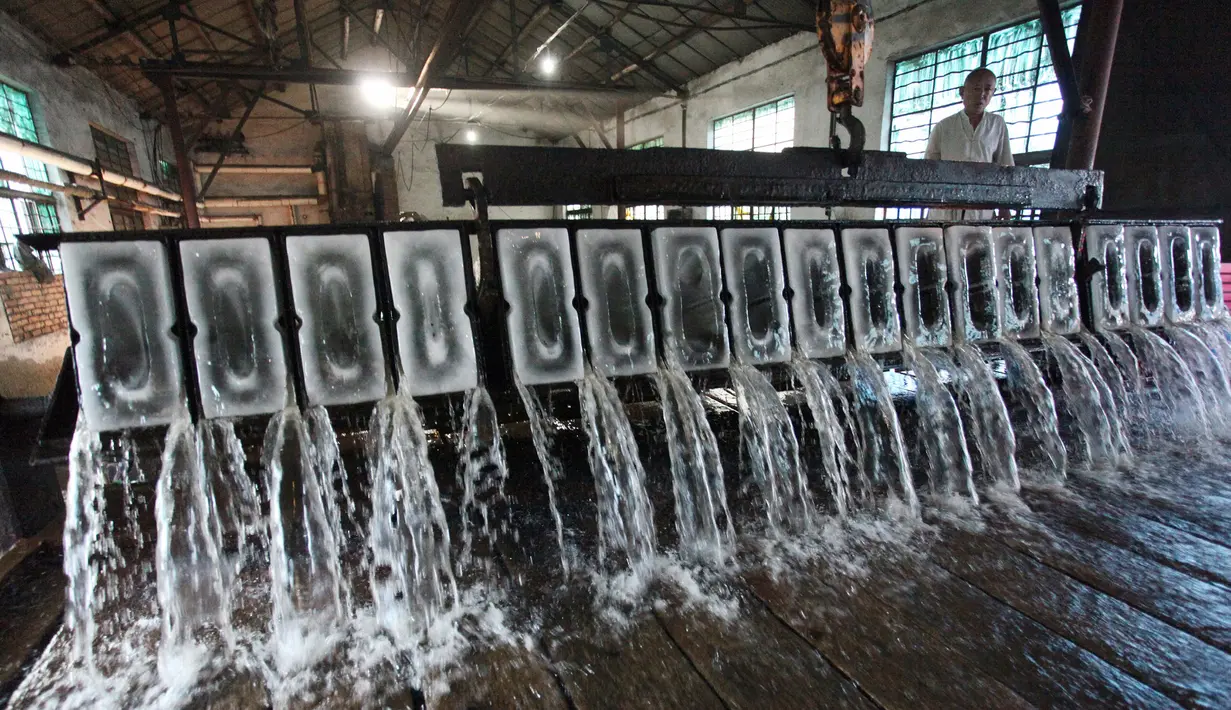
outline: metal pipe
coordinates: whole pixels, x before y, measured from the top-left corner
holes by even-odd
[[[1124,0],[1091,0],[1084,11],[1090,14],[1087,26],[1089,37],[1078,39],[1082,46],[1080,59],[1079,74],[1083,108],[1088,102],[1090,109],[1086,120],[1077,122],[1074,128],[1066,164],[1068,169],[1092,169],[1094,165],[1109,81],[1113,62]]]
[[[196,229],[200,227],[195,190],[195,181],[179,117],[174,88],[170,76],[160,76],[155,82],[163,96],[166,122],[176,158],[179,183],[183,206],[185,226],[190,229]]]
[[[86,176],[94,174],[94,167],[88,160],[35,143],[23,140],[7,134],[0,133],[0,151],[12,153],[54,166],[71,173]],[[138,178],[102,169],[103,182],[133,189],[143,193],[178,202],[182,200],[181,196]]]
[[[98,192],[87,188],[73,185],[62,185],[41,181],[16,172],[0,169],[0,180],[26,185],[31,187],[88,199],[101,196]]]
[[[232,207],[277,207],[319,205],[321,199],[316,196],[255,196],[253,197],[213,197],[200,201],[198,205],[207,208]]]
[[[248,215],[220,216],[201,216],[200,218],[203,224],[233,224],[241,226],[263,226],[263,217],[259,214],[250,214]]]
[[[254,165],[233,164],[229,165],[223,165],[218,169],[218,173],[249,174],[276,174],[299,175],[308,175],[314,172],[313,166],[307,165]],[[212,169],[212,165],[197,164],[194,169],[199,173],[209,173]]]

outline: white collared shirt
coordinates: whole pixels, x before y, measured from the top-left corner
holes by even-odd
[[[972,127],[969,119],[963,111],[959,112],[940,121],[932,129],[925,155],[926,159],[971,162],[992,163],[1007,167],[1015,165],[1006,123],[998,113],[985,112],[977,127]],[[995,215],[993,210],[955,210],[931,209],[928,213],[929,219],[946,220],[981,220],[992,219]]]

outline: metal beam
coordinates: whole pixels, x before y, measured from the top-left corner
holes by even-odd
[[[114,21],[109,23],[107,28],[90,39],[80,43],[54,56],[53,61],[58,64],[63,65],[71,64],[73,56],[88,52],[130,32],[135,32],[140,27],[163,18],[164,6],[160,4],[151,10],[132,17],[121,19],[117,17]]]
[[[423,76],[404,72],[369,72],[318,67],[277,69],[264,66],[220,64],[199,62],[181,62],[146,61],[136,65],[123,65],[141,69],[149,76],[170,76],[215,79],[261,81],[276,83],[338,85],[355,85],[374,77],[383,79],[398,87],[416,86]],[[562,82],[538,81],[520,81],[494,78],[476,79],[446,76],[437,78],[430,88],[458,90],[534,91],[572,93],[582,92],[644,94],[651,95],[655,93],[627,86],[595,85]]]
[[[637,61],[612,75],[611,80],[617,81],[624,76],[643,67],[647,63],[651,62],[658,57],[666,54],[685,43],[697,35],[727,18],[720,15],[708,14],[697,21],[697,26],[677,35]],[[738,8],[752,5],[756,0],[736,0],[730,6],[733,13]]]
[[[592,22],[584,17],[580,17],[576,24],[586,31],[591,33],[591,37],[586,40],[570,53],[566,59],[571,58],[592,40],[598,42],[601,48],[605,43],[627,60],[638,66],[662,88],[668,90],[679,90],[679,84],[675,79],[654,64],[652,59],[644,59],[638,56],[630,47],[614,37],[610,32],[611,26],[600,28]],[[621,12],[613,22],[612,26],[622,20],[628,14],[632,5]]]
[[[295,28],[299,51],[299,60],[304,67],[310,67],[312,63],[311,58],[311,34],[308,26],[306,14],[302,0],[293,0],[293,6],[295,18]]]
[[[163,96],[167,123],[176,157],[177,169],[184,212],[185,226],[190,229],[201,228],[197,209],[193,171],[184,140],[177,107],[174,88],[170,76],[157,77],[156,82]]]
[[[539,5],[517,32],[513,36],[510,41],[501,51],[492,62],[492,66],[485,75],[490,76],[495,69],[503,67],[505,61],[511,54],[515,54],[521,42],[550,14],[554,4],[551,0],[549,0]]]
[[[1072,57],[1068,47],[1059,0],[1037,0],[1040,11],[1040,20],[1063,101],[1063,107],[1060,115],[1053,149],[1049,161],[1050,167],[1056,168],[1062,167],[1066,157],[1074,123],[1082,118],[1080,93]]]
[[[250,99],[242,116],[232,131],[226,142],[220,151],[216,162],[202,185],[199,196],[203,198],[207,193],[224,162],[230,149],[238,139],[252,112],[264,92],[264,84],[262,84]]]
[[[398,60],[404,66],[409,67],[412,63],[401,51],[389,42],[385,40],[383,36],[379,34],[378,30],[368,26],[358,12],[351,7],[349,2],[342,1],[339,5],[344,15],[344,19],[353,18],[370,36],[373,43],[379,44]],[[347,36],[349,33],[349,22],[344,26]],[[345,34],[344,36],[344,47],[345,45]]]
[[[1083,106],[1088,100],[1090,107],[1088,118],[1075,125],[1066,164],[1069,168],[1090,169],[1094,165],[1101,128],[1102,119],[1118,34],[1124,0],[1090,0],[1082,11],[1089,14],[1089,22],[1085,24],[1090,36],[1078,39],[1082,44],[1080,71],[1080,86]]]
[[[348,13],[342,17],[342,41],[340,54],[342,62],[346,60],[349,51],[351,18]]]

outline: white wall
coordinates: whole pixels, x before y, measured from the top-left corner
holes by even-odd
[[[687,123],[684,127],[682,101],[660,97],[630,109],[626,115],[626,146],[662,136],[667,147],[708,148],[712,121],[789,94],[795,97],[795,146],[828,146],[830,117],[826,104],[826,67],[815,33],[801,33],[783,40],[695,80],[688,85]],[[863,107],[854,112],[867,128],[867,146],[886,150],[888,143],[888,99],[893,61],[967,35],[1037,13],[1037,4],[1029,0],[1000,0],[981,2],[970,0],[932,0],[893,14],[876,24],[872,60],[865,72],[865,98]],[[792,215],[799,218],[820,218],[823,210],[796,207]],[[609,136],[614,136],[614,120],[604,124]],[[851,211],[851,216],[868,216],[865,211]]]
[[[48,59],[54,52],[5,13],[0,11],[0,80],[27,92],[30,96],[40,141],[44,144],[80,157],[91,158],[95,155],[90,129],[92,123],[128,141],[137,161],[139,176],[149,180],[153,175],[150,163],[150,144],[156,124],[150,122],[143,125],[134,102],[108,85],[97,76],[81,67],[63,68],[52,65]],[[110,230],[112,225],[107,206],[101,205],[89,212],[84,220],[78,220],[71,198],[60,195],[57,199],[61,226],[66,231]],[[55,169],[48,167],[54,181],[65,182]]]

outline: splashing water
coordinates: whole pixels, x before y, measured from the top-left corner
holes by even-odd
[[[375,405],[369,429],[368,459],[371,482],[372,511],[368,540],[371,556],[369,575],[377,620],[399,648],[409,648],[451,598],[456,603],[457,593],[450,560],[450,536],[433,468],[428,457],[428,443],[417,405],[408,393],[403,392],[386,398]]]
[[[1061,337],[1045,334],[1043,339],[1047,353],[1055,362],[1060,373],[1065,409],[1076,422],[1082,444],[1083,458],[1086,463],[1113,465],[1117,456],[1112,420],[1108,415],[1099,387],[1094,383],[1097,373],[1071,342]]]
[[[967,343],[954,345],[953,353],[956,366],[952,370],[957,388],[971,425],[971,434],[978,452],[981,469],[994,485],[1008,486],[1012,490],[1020,490],[1020,484],[1016,462],[1016,439],[1009,419],[1008,412],[989,366],[978,347]],[[946,366],[950,364],[947,359],[941,360]]]
[[[927,357],[920,354],[914,347],[907,345],[903,349],[904,362],[915,374],[917,382],[916,405],[919,421],[919,434],[927,463],[929,486],[933,494],[948,497],[963,489],[977,505],[978,495],[974,485],[972,466],[960,415],[953,397],[941,381],[938,371]]]
[[[862,471],[862,479],[858,488],[861,497],[865,502],[870,496],[869,485],[887,487],[891,497],[906,505],[911,516],[919,517],[919,504],[913,484],[900,424],[881,370],[868,353],[861,351],[851,351],[844,360],[852,378],[853,402],[859,424],[857,448]],[[886,458],[893,471],[886,471]],[[887,442],[888,452],[883,448]]]
[[[1052,392],[1047,386],[1041,372],[1031,356],[1020,344],[1012,340],[1002,340],[999,345],[1006,364],[1006,389],[1009,396],[1022,404],[1016,408],[1024,414],[1023,426],[1019,428],[1035,445],[1046,460],[1046,470],[1052,480],[1063,480],[1067,474],[1067,453],[1060,434],[1056,407]]]
[[[599,564],[605,561],[608,547],[625,552],[633,570],[647,570],[655,553],[656,543],[652,505],[646,489],[646,473],[640,460],[631,425],[615,388],[610,381],[587,368],[586,376],[579,383],[581,407],[589,443],[588,452],[596,489],[599,524]]]
[[[200,630],[211,627],[218,630],[229,646],[233,644],[219,541],[220,529],[207,474],[201,440],[185,409],[172,422],[167,433],[155,501],[157,528],[156,564],[158,601],[162,614],[162,631],[159,665],[165,676],[175,665],[175,658],[196,647],[195,637]]]
[[[1145,390],[1143,385],[1141,369],[1138,358],[1121,335],[1113,330],[1098,333],[1121,374],[1127,398],[1127,408],[1123,414],[1131,424],[1135,432],[1148,439],[1155,433],[1147,426],[1145,406]]]
[[[1230,334],[1226,329],[1226,323],[1221,321],[1213,323],[1196,323],[1185,326],[1200,337],[1203,342],[1212,350],[1228,377],[1229,384],[1231,384],[1231,343]]]
[[[826,366],[797,355],[791,362],[792,372],[802,388],[811,414],[814,427],[820,440],[820,448],[825,475],[826,487],[840,517],[845,517],[849,511],[851,494],[847,467],[854,464],[846,450],[842,436],[843,428],[834,404],[835,400],[846,404],[838,383]]]
[[[1231,411],[1227,411],[1231,403],[1231,392],[1228,388],[1227,372],[1219,358],[1207,344],[1187,329],[1171,326],[1164,329],[1167,340],[1188,366],[1203,398],[1205,411],[1211,425],[1218,432],[1226,431],[1231,421]]]
[[[1160,337],[1145,329],[1137,326],[1130,326],[1129,330],[1143,374],[1151,389],[1143,398],[1148,397],[1163,405],[1154,408],[1156,417],[1163,422],[1160,433],[1175,437],[1203,440],[1208,439],[1210,431],[1202,395],[1190,369],[1176,351]]]
[[[228,420],[203,421],[199,425],[209,489],[212,493],[213,519],[217,522],[215,536],[219,543],[219,554],[223,561],[223,582],[227,605],[234,606],[238,601],[240,591],[237,585],[240,574],[246,568],[262,560],[268,549],[267,529],[260,507],[260,495],[256,483],[246,470],[246,456],[235,430],[235,422]]]
[[[1081,331],[1077,336],[1088,353],[1090,361],[1107,391],[1103,397],[1109,416],[1121,431],[1121,436],[1130,423],[1131,416],[1129,412],[1130,404],[1128,392],[1121,371],[1107,350],[1097,338],[1085,331]],[[1121,445],[1127,453],[1127,444],[1126,440]]]
[[[490,544],[499,536],[509,533],[511,525],[505,492],[508,470],[495,407],[488,391],[481,385],[467,394],[463,412],[463,425],[460,434],[457,477],[463,492],[461,508],[462,524],[462,546],[459,556],[459,565],[468,566],[473,563],[474,521],[478,517],[480,537]],[[493,507],[502,518],[493,526]]]
[[[272,621],[277,670],[284,674],[310,663],[313,655],[322,657],[331,650],[323,641],[347,616],[343,588],[346,584],[340,562],[340,544],[335,532],[340,525],[336,493],[330,484],[329,473],[332,469],[328,448],[314,445],[308,422],[295,407],[288,407],[272,417],[265,432],[263,455],[264,486],[270,501],[269,524]]]
[[[540,461],[549,498],[549,507],[555,526],[561,564],[565,576],[569,575],[570,567],[565,546],[563,521],[556,501],[555,482],[561,478],[563,473],[562,464],[551,452],[552,439],[547,429],[548,416],[536,394],[515,376],[515,383],[524,405],[531,431],[533,444]]]
[[[717,440],[707,419],[701,399],[685,372],[677,366],[663,365],[656,375],[655,381],[661,402],[671,467],[679,549],[686,558],[722,560],[732,551],[734,536]]]
[[[798,446],[792,423],[778,393],[763,373],[753,367],[736,365],[730,371],[740,409],[741,444],[747,455],[753,477],[761,490],[770,530],[777,534],[786,530],[805,531],[811,527],[814,508],[807,486],[806,475],[800,460]]]

